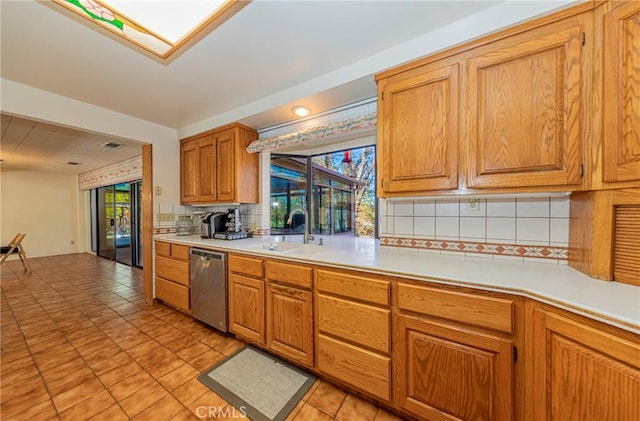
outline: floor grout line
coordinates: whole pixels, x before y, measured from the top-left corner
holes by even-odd
[[[195,414],[190,408],[210,391],[201,392],[187,406],[175,395],[175,391],[197,378],[188,375],[176,386],[159,380],[172,373],[182,375],[178,370],[186,366],[200,372],[193,362],[210,351],[224,356],[243,343],[230,336],[223,335],[186,315],[164,305],[148,305],[144,299],[141,272],[89,254],[77,254],[30,259],[33,272],[26,274],[17,272],[15,263],[3,263],[0,277],[2,326],[3,330],[0,345],[4,365],[11,362],[5,359],[29,357],[29,362],[8,372],[2,371],[0,377],[26,367],[37,371],[44,395],[41,402],[30,402],[50,406],[50,413],[40,418],[62,419],[65,412],[80,408],[105,390],[112,403],[86,418],[109,414],[116,409],[130,419],[122,402],[150,385],[159,385],[166,394],[142,408],[134,407],[137,417],[168,396],[172,398],[171,411],[176,411],[175,417],[181,417],[187,413],[196,418]],[[65,377],[58,377],[48,382],[44,374],[76,359],[94,376],[89,380],[80,380],[58,385],[66,389],[58,393],[56,397],[97,378],[101,390],[88,392],[86,396],[67,397],[73,404],[61,411],[54,398],[52,384]],[[118,400],[113,387],[131,377],[124,374],[119,378],[120,372],[132,363],[153,380],[149,385],[137,388]],[[113,346],[113,352],[107,350],[105,360],[121,353],[127,357],[127,361],[98,374],[97,353]],[[76,354],[67,361],[46,363],[47,370],[43,370],[43,358],[49,358],[46,352],[58,346],[72,350]],[[298,413],[306,404],[335,420],[350,394],[338,387],[345,394],[334,416],[306,401],[314,394],[302,401]],[[8,402],[2,401],[2,409],[10,409],[19,415],[24,403],[12,398]],[[105,346],[92,348],[93,343],[81,340],[94,334],[104,338]],[[181,364],[167,372],[151,368],[165,361],[169,363],[175,360]],[[150,360],[143,346],[162,351],[167,356],[154,360]],[[47,348],[37,336],[53,333],[51,347]],[[115,377],[116,382],[106,386],[107,373]],[[0,378],[3,388],[12,386],[7,384]],[[376,405],[374,419],[381,409]],[[169,341],[171,334],[176,334],[177,338]],[[52,326],[50,330],[37,324]],[[85,331],[85,336],[75,333]],[[64,340],[58,344],[58,336]]]

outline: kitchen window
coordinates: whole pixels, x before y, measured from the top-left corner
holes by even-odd
[[[270,197],[271,223],[271,233],[276,234],[301,234],[305,232],[303,213],[295,213],[289,226],[287,222],[291,208],[300,207],[308,210],[312,234],[329,235],[352,235],[364,237],[375,237],[376,231],[375,165],[375,146],[365,147],[319,155],[311,156],[271,154],[271,193]]]

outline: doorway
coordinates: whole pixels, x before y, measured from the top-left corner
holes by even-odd
[[[96,252],[99,256],[131,266],[142,267],[143,262],[142,253],[143,249],[142,238],[142,181],[135,181],[107,186],[96,189],[95,219],[96,223],[95,238],[93,242],[96,246]]]

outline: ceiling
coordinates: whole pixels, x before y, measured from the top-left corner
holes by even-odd
[[[179,52],[166,61],[155,58],[58,5],[46,1],[24,0],[20,1],[0,1],[0,73],[3,78],[177,130],[179,135],[219,122],[239,121],[257,129],[292,120],[291,106],[300,103],[311,108],[312,114],[377,96],[373,73],[385,69],[366,71],[376,66],[364,66],[354,73],[353,68],[383,53],[393,51],[428,33],[489,9],[510,3],[505,1],[462,1],[456,0],[422,1],[398,0],[393,1],[359,0],[354,1],[306,0],[286,1],[254,0],[190,48]],[[40,123],[36,127],[41,146],[70,129],[55,130],[47,137],[39,132],[46,124]],[[72,139],[86,141],[96,135],[76,133]],[[32,142],[25,138],[20,145],[11,152],[16,154]],[[30,156],[45,156],[30,145]],[[6,163],[9,147],[1,149]],[[569,0],[555,0],[556,8]],[[3,115],[3,144],[6,119]],[[532,4],[536,1],[510,1]],[[66,150],[60,156],[70,156]]]
[[[33,170],[72,173],[82,173],[109,165],[141,154],[141,143],[100,135],[12,116],[1,114],[1,130],[0,155],[3,159],[2,168],[7,169]],[[106,142],[124,145],[114,149],[103,146]],[[75,162],[79,165],[70,165],[66,162]]]

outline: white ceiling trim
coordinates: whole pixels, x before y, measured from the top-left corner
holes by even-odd
[[[325,125],[313,127],[300,132],[263,139],[259,139],[253,142],[247,147],[247,151],[251,153],[266,151],[270,151],[275,149],[314,142],[323,141],[334,138],[344,139],[347,138],[351,139],[367,135],[377,126],[377,113],[356,117],[354,118],[332,123]]]

